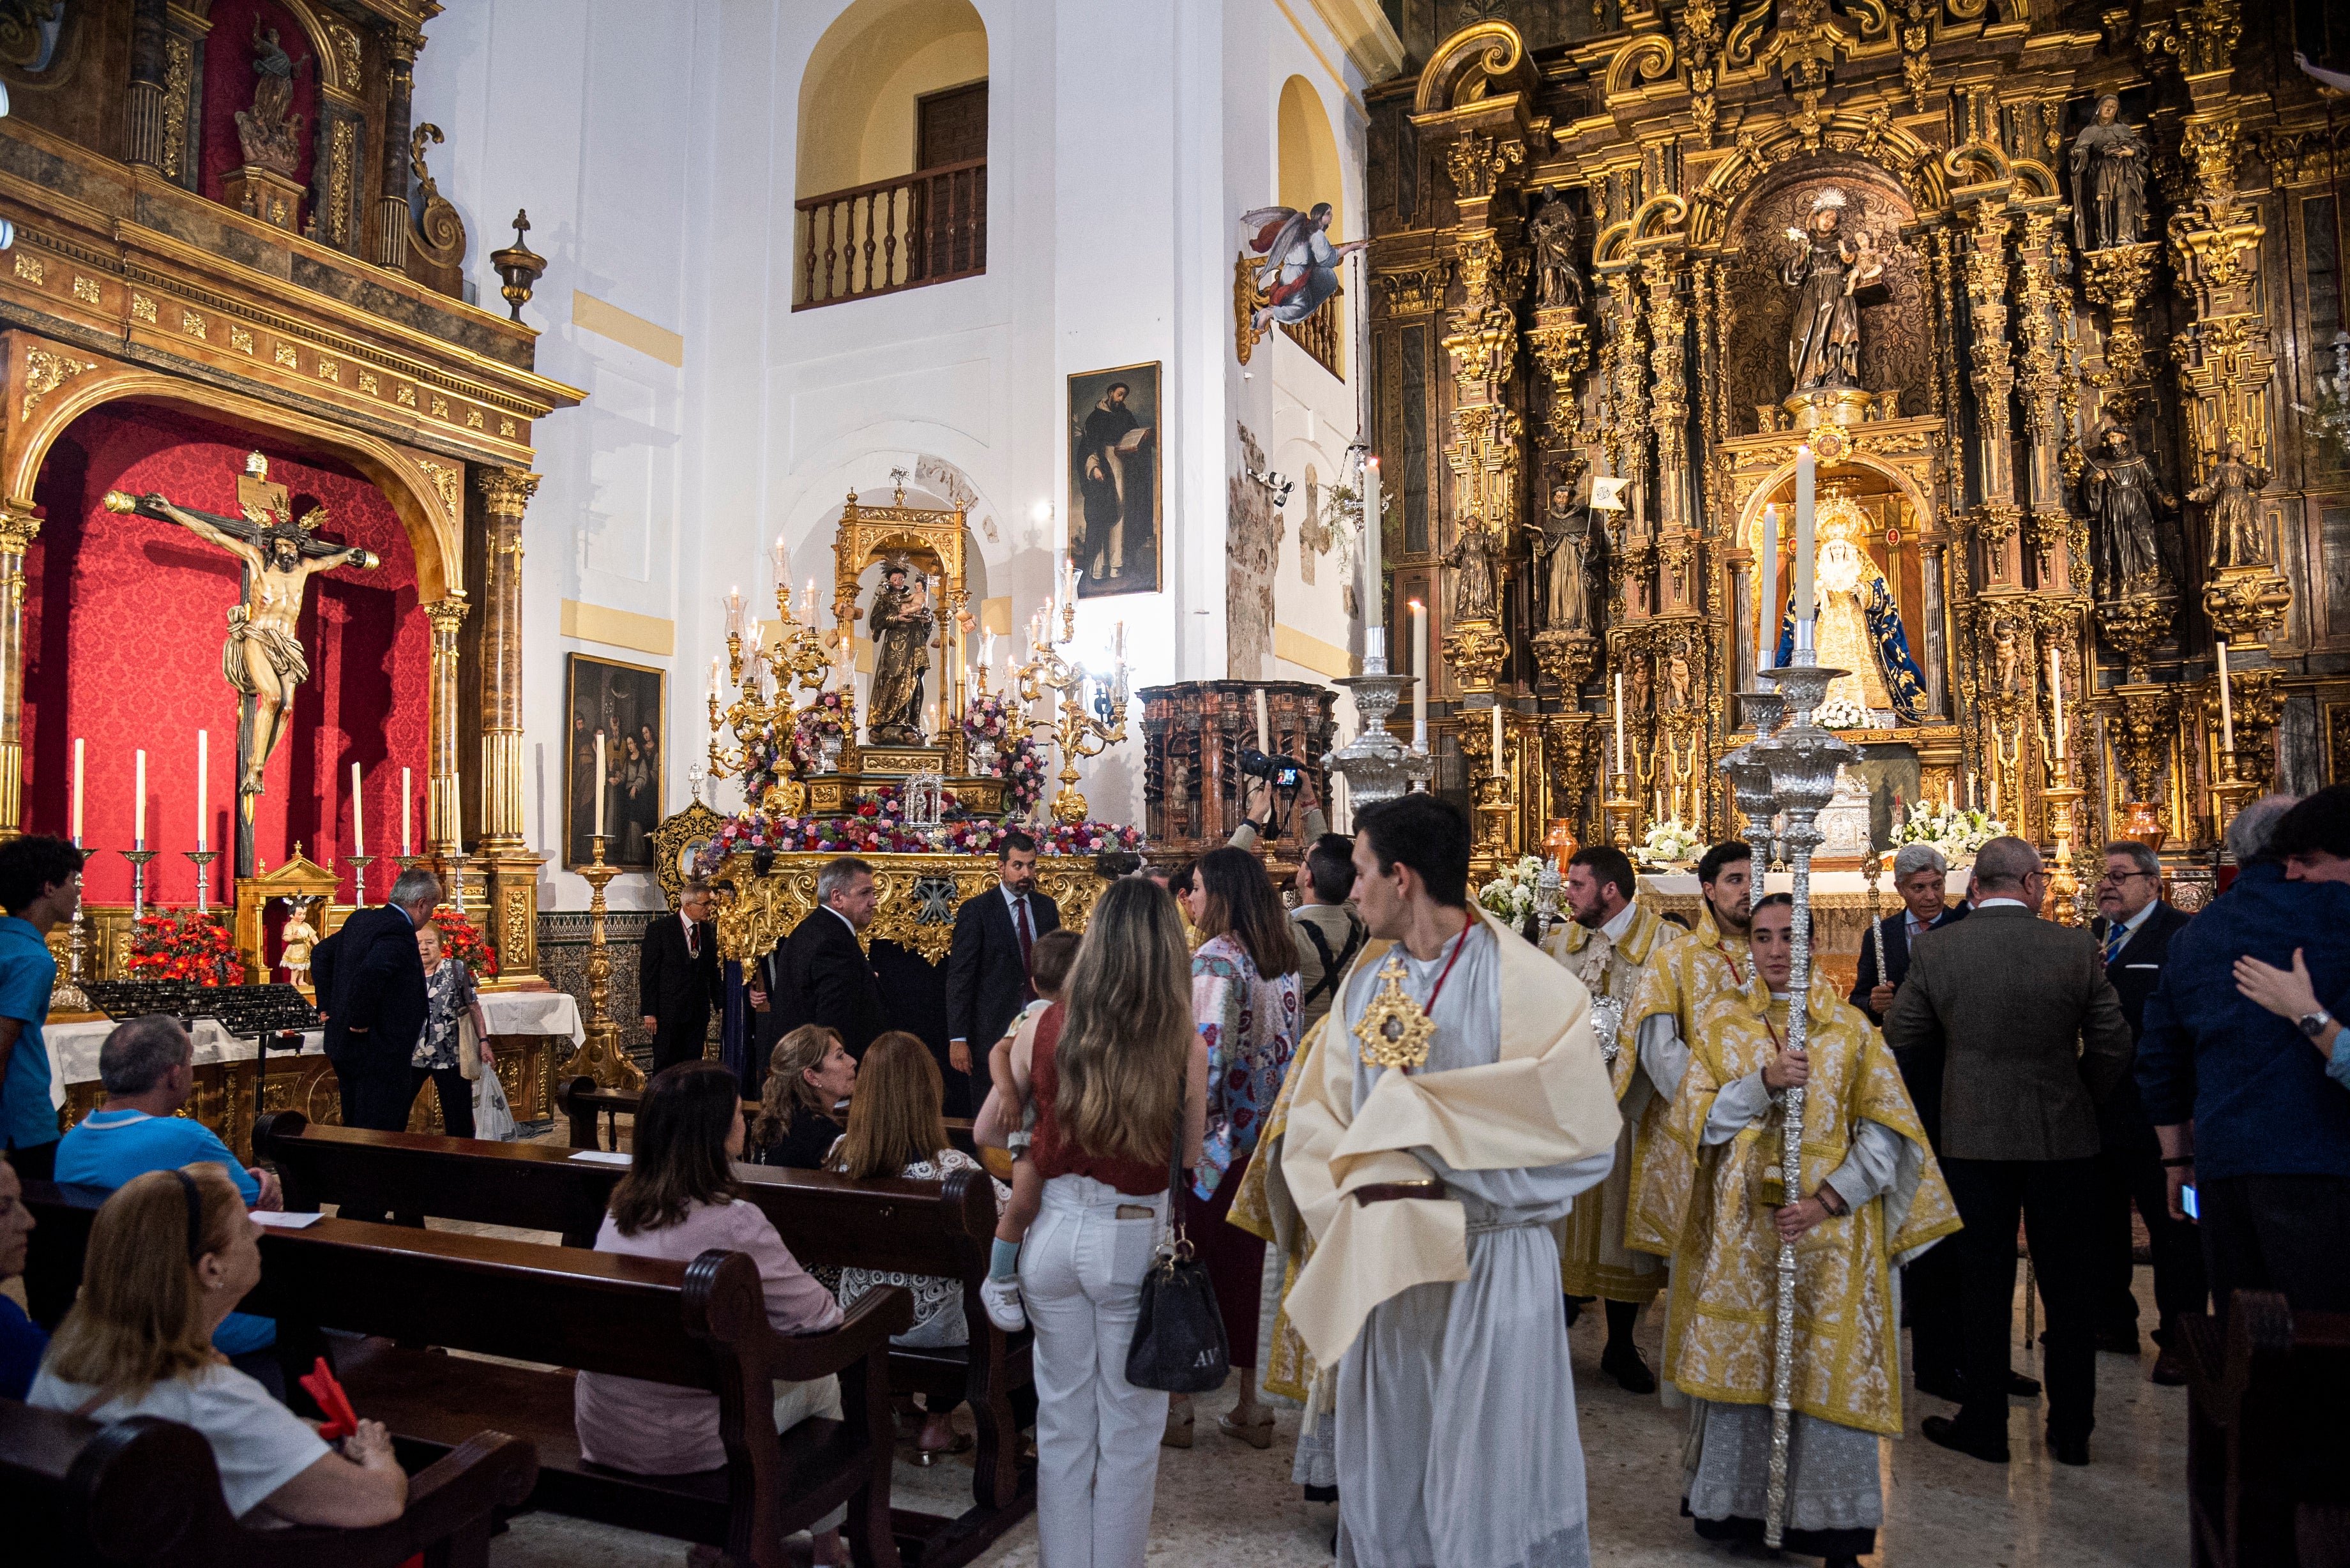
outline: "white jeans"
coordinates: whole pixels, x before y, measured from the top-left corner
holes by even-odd
[[[1138,1199],[1092,1179],[1069,1174],[1045,1183],[1039,1215],[1021,1251],[1020,1275],[1024,1301],[1035,1332],[1032,1365],[1037,1399],[1038,1529],[1044,1568],[1139,1568],[1144,1560],[1169,1395],[1130,1386],[1123,1370],[1137,1323],[1141,1285],[1150,1265],[1166,1195]],[[1145,1217],[1118,1218],[1120,1206],[1146,1210]]]

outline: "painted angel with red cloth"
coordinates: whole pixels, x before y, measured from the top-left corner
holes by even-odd
[[[1253,331],[1262,334],[1272,321],[1291,325],[1305,318],[1339,289],[1338,265],[1344,257],[1367,245],[1367,240],[1334,244],[1326,236],[1334,214],[1330,203],[1317,202],[1307,214],[1284,206],[1262,207],[1243,214],[1241,220],[1250,250],[1263,256],[1255,284],[1263,301],[1251,321]]]

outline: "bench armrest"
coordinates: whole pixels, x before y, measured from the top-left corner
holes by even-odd
[[[773,1333],[768,1348],[769,1371],[775,1378],[806,1382],[837,1373],[877,1352],[886,1354],[891,1335],[907,1332],[912,1325],[912,1296],[904,1286],[878,1287],[858,1299],[837,1327],[818,1334],[799,1335]]]
[[[237,1560],[252,1568],[310,1568],[320,1562],[391,1568],[447,1542],[458,1545],[449,1560],[453,1563],[484,1563],[492,1518],[496,1509],[518,1507],[536,1485],[539,1466],[533,1443],[485,1429],[411,1478],[409,1504],[400,1518],[376,1527],[345,1530],[302,1527],[235,1531]],[[470,1534],[470,1543],[455,1540]]]

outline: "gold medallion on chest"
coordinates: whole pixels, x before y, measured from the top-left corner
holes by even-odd
[[[1399,960],[1391,956],[1378,971],[1379,986],[1353,1031],[1361,1044],[1361,1059],[1367,1064],[1383,1068],[1409,1070],[1421,1066],[1427,1060],[1436,1027],[1431,1018],[1404,989],[1405,971]]]

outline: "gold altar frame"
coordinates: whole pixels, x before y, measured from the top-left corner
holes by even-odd
[[[962,684],[958,675],[968,664],[967,513],[965,507],[929,508],[906,506],[902,484],[895,490],[895,504],[883,507],[861,506],[853,489],[847,497],[835,541],[836,579],[832,607],[844,671],[853,680],[855,628],[865,614],[858,601],[861,575],[868,567],[900,551],[943,587],[933,596],[947,618],[937,646],[941,658],[941,710],[948,774],[960,774],[965,768],[962,722],[964,713]]]
[[[993,855],[932,854],[867,854],[855,857],[872,867],[879,897],[873,920],[859,935],[861,944],[886,939],[911,950],[934,965],[944,961],[951,943],[954,913],[962,901],[997,887],[997,861]],[[765,876],[755,872],[752,855],[737,851],[711,875],[712,881],[731,880],[737,889],[732,900],[723,899],[716,917],[722,957],[746,963],[764,954],[816,909],[816,883],[821,868],[840,856],[827,851],[778,854]],[[1091,856],[1039,856],[1036,865],[1036,887],[1058,905],[1063,928],[1081,931],[1107,882],[1097,874]],[[951,882],[951,898],[934,898],[940,882]]]

